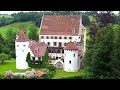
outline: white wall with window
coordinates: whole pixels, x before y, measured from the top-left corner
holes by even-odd
[[[64,47],[64,43],[67,43],[71,41],[74,42],[79,42],[79,37],[81,36],[71,36],[57,35],[39,35],[39,42],[45,42],[47,45],[49,41],[50,42],[50,46],[53,47],[59,47],[60,45],[61,42],[61,46]],[[56,42],[56,45],[54,45],[54,42]]]

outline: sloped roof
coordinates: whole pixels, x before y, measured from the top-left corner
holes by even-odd
[[[40,57],[45,55],[46,48],[47,50],[47,45],[43,42],[39,43],[33,40],[32,40],[28,43],[30,43],[29,46],[29,47],[33,53],[35,55],[33,56]]]
[[[27,34],[26,36],[23,30],[24,29],[19,30],[21,31],[16,35],[16,41],[19,42],[24,42],[29,41],[29,37],[28,39]]]
[[[77,45],[73,43],[69,43],[65,48],[64,46],[64,50],[78,50],[77,46],[75,46]]]
[[[35,71],[35,76],[38,76],[39,77],[45,74],[44,72],[38,71],[36,73]]]
[[[81,19],[79,15],[47,15],[49,16],[44,16],[43,21],[41,25],[42,25],[41,28],[40,34],[43,35],[78,35],[79,30],[80,26],[79,28],[80,24],[80,19]]]

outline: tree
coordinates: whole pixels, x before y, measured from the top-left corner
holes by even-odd
[[[90,55],[90,53],[88,53],[88,57],[89,55],[90,57],[91,58],[87,60],[91,60],[86,62],[90,63],[88,64],[89,66],[89,70],[92,74],[93,72],[93,74],[95,78],[100,78],[98,79],[103,78],[110,78],[110,76],[109,76],[111,73],[111,66],[110,64],[112,60],[112,58],[111,58],[114,45],[113,40],[114,42],[114,29],[112,27],[114,26],[110,25],[108,27],[100,28],[102,29],[98,30],[96,37],[95,44],[94,43],[94,48],[93,48],[91,56]]]
[[[114,47],[112,55],[112,61],[110,62],[111,68],[111,72],[110,77],[116,79],[120,79],[120,23],[117,27],[117,29],[115,33],[116,35],[115,34],[115,39],[113,43],[114,43]]]
[[[26,58],[26,62],[29,64],[31,60],[30,56],[30,52],[29,51]]]
[[[8,55],[4,53],[0,53],[0,60],[2,63],[6,60],[8,60]]]
[[[29,34],[30,35],[28,35],[30,39],[38,41],[39,37],[38,38],[38,33],[37,28],[32,26],[31,28],[30,26]]]
[[[115,22],[115,17],[112,15],[112,11],[100,11],[100,13],[96,15],[96,18],[99,23],[100,21],[100,27],[103,27],[109,24],[109,23],[114,24]]]
[[[49,64],[48,60],[49,58],[48,54],[48,50],[46,49],[45,55],[42,57],[41,67],[43,68],[47,68]]]

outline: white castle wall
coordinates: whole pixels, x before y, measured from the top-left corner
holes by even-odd
[[[28,65],[26,61],[26,57],[29,51],[29,46],[28,48],[29,42],[15,42],[16,56],[16,68],[19,69],[27,69],[28,67]]]
[[[70,51],[72,50],[65,50],[64,53],[64,71],[71,72],[77,72],[79,70],[79,66],[78,55],[78,51],[76,50],[72,51],[74,50]],[[75,58],[74,56],[75,53]],[[70,62],[71,60],[71,64]]]
[[[39,35],[39,42],[45,42],[47,44],[49,41],[50,43],[51,48],[52,47],[59,47],[59,42],[63,43],[62,44],[62,47],[64,47],[64,43],[67,43],[71,41],[73,42],[77,41],[75,42],[80,42],[80,40],[81,36],[66,36],[60,35],[62,36],[58,35],[56,35],[52,36],[54,35]],[[57,36],[57,39],[51,39],[51,36],[55,37],[56,36]],[[54,46],[54,44],[52,43],[57,42],[57,44],[58,45]],[[41,36],[44,36],[44,39],[41,39]],[[46,39],[47,36],[50,38],[48,39]],[[62,37],[62,39],[59,39],[59,37]],[[67,39],[64,39],[64,37],[67,37]],[[72,37],[72,39],[69,39],[69,37]]]

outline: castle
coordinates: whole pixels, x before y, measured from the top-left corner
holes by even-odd
[[[45,54],[46,49],[48,49],[49,55],[49,64],[51,64],[55,66],[57,68],[65,70],[63,71],[71,72],[75,72],[79,71],[80,67],[80,64],[85,52],[86,40],[85,35],[86,37],[86,30],[84,26],[82,24],[82,17],[78,15],[47,15],[42,17],[41,26],[40,24],[40,29],[39,42],[37,42],[33,40],[29,40],[29,39],[25,34],[23,30],[19,30],[21,31],[17,34],[15,43],[16,55],[16,68],[19,69],[27,69],[28,67],[26,60],[27,53],[30,52],[31,58],[31,60],[38,61],[36,60],[41,60],[42,62],[42,58]]]

